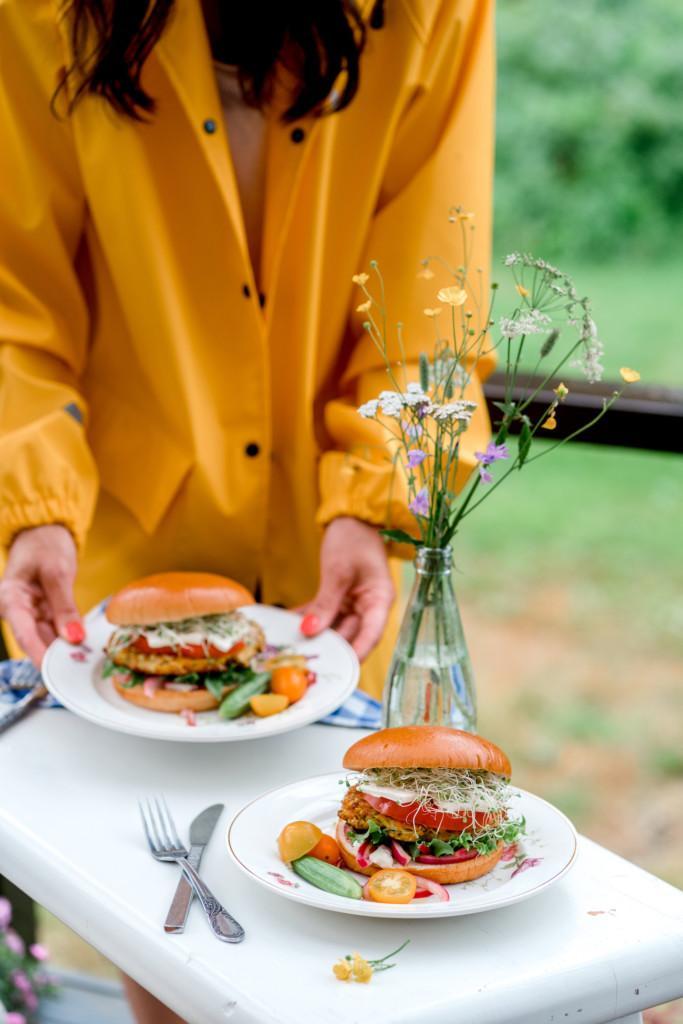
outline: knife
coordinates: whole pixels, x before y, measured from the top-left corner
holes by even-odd
[[[3,732],[24,716],[31,707],[46,696],[48,691],[42,682],[37,684],[22,698],[0,717],[0,733]]]
[[[207,808],[195,817],[190,827],[190,848],[187,860],[198,871],[204,850],[224,809],[224,804],[216,804]],[[193,896],[193,890],[183,875],[177,886],[164,926],[164,930],[169,933],[183,933]]]

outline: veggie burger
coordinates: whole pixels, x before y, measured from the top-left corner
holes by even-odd
[[[447,727],[411,726],[381,730],[362,739],[348,749],[342,765],[354,773],[347,780],[347,791],[340,808],[336,834],[342,857],[349,869],[368,875],[385,868],[400,868],[444,885],[472,880],[489,872],[498,862],[506,845],[515,841],[524,830],[524,820],[511,818],[508,805],[511,796],[508,784],[512,768],[507,757],[496,745],[479,736]]]
[[[150,576],[127,585],[110,600],[106,610],[107,619],[117,627],[107,643],[104,675],[110,677],[121,696],[139,706],[163,712],[204,711],[215,709],[226,694],[251,675],[250,662],[266,646],[262,628],[237,609],[255,603],[252,595],[236,581],[214,574],[189,572],[170,572]]]

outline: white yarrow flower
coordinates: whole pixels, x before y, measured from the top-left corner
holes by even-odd
[[[465,400],[460,400],[442,405],[430,405],[427,411],[432,418],[438,421],[457,420],[463,422],[469,422],[473,411],[476,407],[477,403]]]
[[[378,404],[383,414],[392,417],[399,417],[401,413],[404,403],[403,397],[400,393],[392,391],[384,391],[379,394]]]
[[[536,308],[523,312],[517,319],[501,318],[499,322],[499,330],[504,338],[512,339],[519,336],[545,333],[552,322],[550,317]]]
[[[376,416],[379,403],[377,399],[372,399],[360,406],[357,411],[364,418],[373,418]]]

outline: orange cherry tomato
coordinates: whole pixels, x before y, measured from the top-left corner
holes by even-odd
[[[309,855],[333,865],[339,863],[341,859],[341,855],[339,847],[335,839],[331,836],[324,834],[314,848],[310,850]]]
[[[278,845],[281,858],[287,863],[309,854],[312,849],[316,846],[322,837],[323,833],[315,824],[305,821],[296,821],[285,825],[278,838]]]
[[[417,883],[415,876],[401,869],[381,869],[372,875],[365,887],[364,892],[368,899],[380,903],[409,904],[416,893]]]
[[[296,667],[285,666],[274,669],[271,678],[270,689],[272,693],[288,696],[290,703],[294,703],[302,698],[307,690],[308,680],[306,670]]]
[[[253,712],[260,717],[265,717],[282,712],[287,708],[290,702],[287,696],[271,693],[267,693],[253,696],[250,700],[250,705]]]

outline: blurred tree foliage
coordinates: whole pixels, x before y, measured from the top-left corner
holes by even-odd
[[[594,260],[613,258],[671,256],[672,249],[683,250],[683,0],[498,0],[499,73],[497,126],[496,247],[498,252],[519,248],[540,251],[550,259],[572,257]]]

